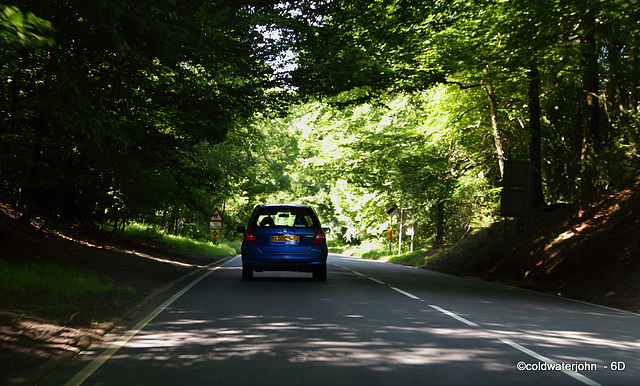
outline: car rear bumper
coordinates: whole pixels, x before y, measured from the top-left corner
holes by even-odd
[[[310,249],[307,253],[301,254],[281,253],[283,254],[273,253],[263,253],[257,248],[245,248],[242,252],[242,258],[243,266],[255,271],[290,271],[311,272],[326,265],[327,255],[328,253],[326,249]]]

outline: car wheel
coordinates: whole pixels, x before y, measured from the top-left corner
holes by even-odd
[[[323,265],[322,267],[318,269],[313,271],[313,279],[317,281],[325,282],[327,278],[327,269],[326,265]]]
[[[251,280],[253,277],[253,270],[250,268],[244,265],[243,264],[242,271],[242,280],[245,281]]]

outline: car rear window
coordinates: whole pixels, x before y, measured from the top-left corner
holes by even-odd
[[[313,214],[310,209],[302,208],[262,208],[255,218],[253,226],[258,228],[275,227],[281,227],[304,228],[308,229],[317,227]]]

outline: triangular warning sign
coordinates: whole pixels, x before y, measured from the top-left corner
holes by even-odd
[[[217,207],[215,209],[212,215],[209,220],[211,221],[222,222],[223,220],[223,219]]]

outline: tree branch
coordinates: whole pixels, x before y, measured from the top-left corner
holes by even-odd
[[[465,85],[459,82],[455,81],[445,81],[442,83],[447,84],[454,84],[459,86],[461,90],[473,88],[480,87],[483,85],[481,84],[479,84]]]

